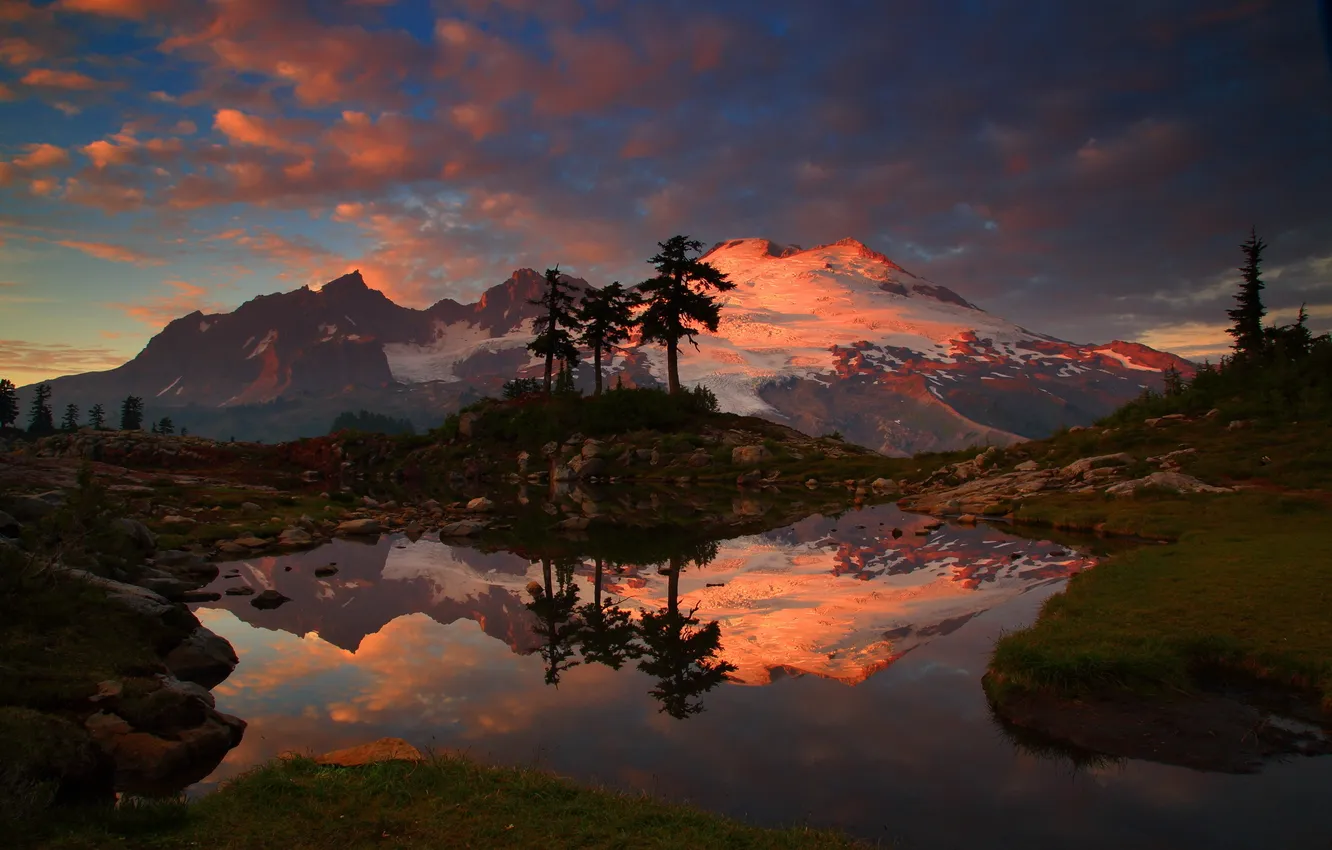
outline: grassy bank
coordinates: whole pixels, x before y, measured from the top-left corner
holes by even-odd
[[[446,756],[419,763],[392,762],[351,769],[322,767],[305,758],[274,762],[247,773],[214,794],[193,803],[163,803],[62,814],[61,820],[38,824],[27,837],[28,846],[63,848],[141,847],[146,848],[268,848],[453,847],[500,848],[841,848],[858,846],[836,833],[798,828],[771,830],[744,825],[694,808],[582,787],[538,770],[483,767],[461,757]]]
[[[1172,539],[1168,545],[1148,545],[1119,554],[1071,580],[1065,592],[1047,601],[1035,625],[997,642],[986,687],[998,705],[1015,692],[1046,692],[1067,696],[1125,690],[1148,693],[1196,690],[1202,675],[1218,669],[1243,672],[1271,682],[1311,688],[1320,694],[1325,709],[1332,710],[1332,546],[1324,525],[1330,503],[1324,494],[1293,495],[1276,492],[1253,491],[1219,495],[1146,495],[1118,500],[1098,494],[1052,494],[1030,499],[1017,508],[1016,521]]]

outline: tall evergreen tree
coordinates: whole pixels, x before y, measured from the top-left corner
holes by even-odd
[[[1261,278],[1261,254],[1267,246],[1256,234],[1256,229],[1251,229],[1250,237],[1241,246],[1246,261],[1239,270],[1243,278],[1235,297],[1236,306],[1227,312],[1234,325],[1226,332],[1234,338],[1233,348],[1236,360],[1251,361],[1260,358],[1266,348],[1262,320],[1266,311],[1262,301],[1262,290],[1266,287]]]
[[[73,403],[69,403],[64,412],[61,425],[62,430],[69,432],[77,431],[79,426],[78,421],[79,413],[79,409],[77,405]]]
[[[694,335],[704,329],[715,332],[719,324],[720,306],[709,290],[720,292],[731,290],[735,285],[719,270],[695,256],[702,248],[702,242],[678,234],[659,244],[660,251],[647,261],[657,268],[657,276],[642,283],[638,288],[648,306],[640,318],[643,342],[661,342],[667,350],[668,391],[674,395],[680,391],[678,364],[680,339],[686,339],[697,347]]]
[[[89,424],[93,429],[100,430],[105,426],[105,412],[103,406],[99,403],[93,405],[89,410]]]
[[[138,430],[142,429],[143,413],[143,402],[141,397],[131,396],[126,397],[121,406],[120,429],[125,430]]]
[[[48,383],[39,383],[34,389],[34,396],[30,408],[28,432],[34,435],[40,435],[52,433],[55,429],[52,409],[50,405],[52,390]]]
[[[175,432],[174,423],[170,417],[163,417],[159,422],[157,426],[157,433],[165,435],[173,435]]]
[[[555,361],[559,360],[571,368],[578,363],[578,350],[575,344],[572,329],[577,327],[577,315],[573,305],[572,284],[562,276],[557,267],[545,271],[546,290],[542,297],[528,303],[545,308],[545,312],[535,320],[534,327],[537,336],[527,347],[532,353],[545,357],[544,392],[547,397],[551,395]]]
[[[578,314],[582,324],[581,343],[591,349],[593,353],[595,385],[594,396],[602,394],[602,357],[617,343],[627,340],[634,324],[633,310],[641,301],[637,293],[626,291],[618,281],[602,288],[589,288],[584,294]]]
[[[0,427],[11,427],[18,417],[18,403],[14,384],[8,378],[0,379]]]

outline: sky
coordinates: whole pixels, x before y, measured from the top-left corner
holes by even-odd
[[[0,375],[20,382],[115,366],[130,358],[172,317],[231,309],[259,294],[317,285],[354,268],[397,302],[420,308],[447,296],[467,301],[519,268],[562,267],[594,283],[642,281],[658,241],[683,232],[708,244],[752,235],[808,247],[853,236],[900,264],[1027,328],[1081,343],[1132,339],[1198,358],[1221,354],[1242,242],[1252,225],[1266,241],[1267,305],[1285,322],[1306,302],[1316,331],[1332,328],[1332,65],[1315,0],[1149,0],[1102,3],[1032,0],[358,0],[0,0]]]

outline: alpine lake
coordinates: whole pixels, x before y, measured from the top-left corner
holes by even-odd
[[[214,692],[219,710],[247,720],[245,737],[208,778],[186,790],[195,796],[283,752],[321,753],[385,737],[401,737],[425,751],[461,751],[485,763],[536,766],[583,783],[690,803],[756,824],[828,827],[888,847],[1326,848],[1332,835],[1332,759],[1290,758],[1246,774],[1220,774],[1074,751],[1008,729],[991,713],[981,683],[993,644],[1003,632],[1025,627],[1071,574],[1094,567],[1108,540],[1034,539],[998,523],[946,524],[887,504],[845,506],[800,517],[787,510],[769,523],[700,534],[683,525],[551,534],[503,525],[477,539],[444,538],[433,533],[340,539],[305,552],[228,561],[208,589],[221,598],[191,606],[203,624],[232,643],[241,663]],[[727,496],[737,517],[768,516],[761,492]],[[290,600],[275,608],[256,608],[249,593],[273,589]],[[607,488],[597,499],[641,500],[642,494]]]

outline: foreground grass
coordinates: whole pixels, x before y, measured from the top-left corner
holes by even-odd
[[[147,803],[113,810],[83,811],[38,825],[27,837],[27,845],[60,848],[142,847],[147,848],[323,848],[393,847],[632,848],[842,848],[858,846],[836,833],[798,828],[771,830],[748,826],[694,808],[582,787],[546,773],[529,769],[485,768],[459,756],[444,756],[421,763],[390,762],[354,769],[322,767],[305,758],[274,762],[247,773],[214,794],[193,803]]]
[[[1325,497],[1251,492],[1226,495],[1157,495],[1115,500],[1098,494],[1058,494],[1030,499],[1019,507],[1015,519],[1024,522],[1172,539],[1169,545],[1148,545],[1117,555],[1069,582],[1066,591],[1047,601],[1035,625],[997,642],[986,686],[997,703],[1016,691],[1045,691],[1067,696],[1124,689],[1146,693],[1197,688],[1199,674],[1217,670],[1241,671],[1267,681],[1315,689],[1327,710],[1332,710],[1332,540],[1324,524],[1330,504]]]

